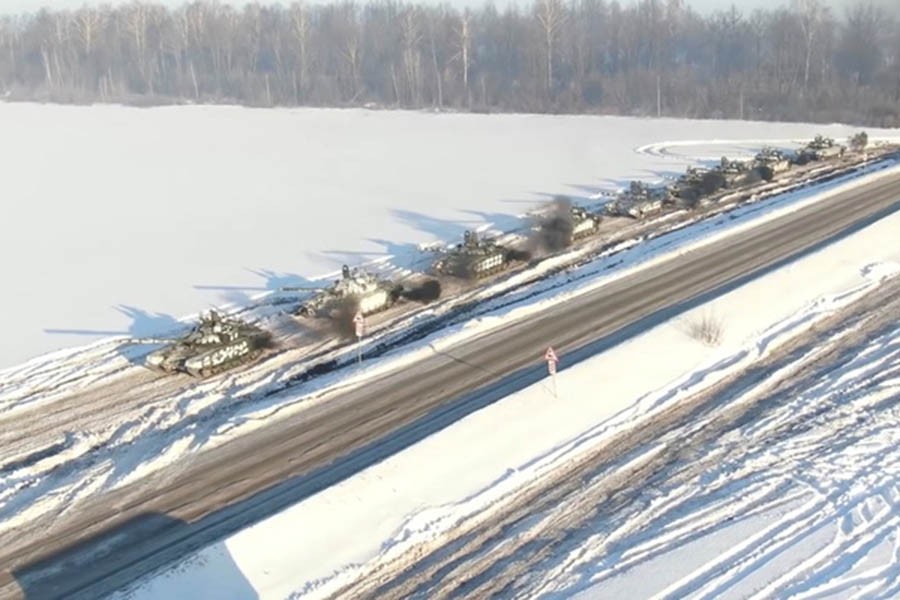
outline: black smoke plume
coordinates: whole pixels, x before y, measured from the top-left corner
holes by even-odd
[[[426,303],[433,301],[439,298],[442,291],[440,281],[433,279],[429,279],[418,286],[403,290],[402,295],[405,299]]]
[[[271,332],[267,331],[263,331],[253,337],[251,341],[251,346],[255,349],[271,349],[276,347],[276,342]]]
[[[330,327],[334,335],[342,339],[350,339],[355,338],[355,325],[353,320],[359,309],[359,303],[357,298],[350,297],[339,300],[337,307],[332,310],[329,321]]]
[[[558,196],[549,204],[549,209],[538,218],[536,226],[532,231],[528,243],[529,249],[536,254],[544,254],[561,250],[571,245],[573,239],[574,225],[571,211],[572,203],[568,197]]]
[[[531,260],[533,256],[533,253],[527,250],[511,249],[506,249],[506,257],[508,261],[517,261],[526,262]]]

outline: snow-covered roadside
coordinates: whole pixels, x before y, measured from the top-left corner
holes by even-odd
[[[880,283],[886,275],[900,270],[900,247],[896,244],[900,215],[894,214],[836,243],[739,288],[668,323],[662,324],[622,345],[562,371],[558,383],[560,399],[553,398],[545,381],[491,406],[342,483],[190,557],[118,596],[137,598],[173,596],[216,589],[214,582],[224,575],[213,566],[225,564],[239,572],[262,598],[323,597],[379,564],[388,563],[416,543],[440,543],[441,533],[468,519],[487,518],[486,508],[617,432],[637,425],[657,412],[743,368]],[[693,340],[686,332],[691,322],[711,313],[725,325],[720,346],[711,348]],[[223,551],[231,561],[220,561]],[[537,361],[543,349],[535,349]]]
[[[108,427],[99,431],[68,433],[63,444],[55,437],[47,448],[33,450],[27,455],[40,457],[35,461],[13,460],[14,465],[0,474],[0,533],[44,514],[62,509],[99,491],[116,489],[181,460],[190,453],[210,449],[275,420],[305,410],[334,389],[358,385],[378,374],[404,366],[432,352],[435,347],[446,348],[590,290],[626,274],[712,242],[725,236],[799,209],[824,198],[898,173],[900,166],[874,165],[860,177],[847,176],[838,180],[738,208],[727,214],[697,223],[669,235],[638,244],[626,250],[552,276],[507,295],[479,305],[477,312],[464,315],[450,326],[375,360],[365,360],[363,368],[351,374],[343,371],[323,376],[281,394],[265,395],[266,387],[272,385],[270,369],[249,369],[175,394],[164,402],[142,403],[133,414],[117,414]],[[489,296],[497,287],[517,285],[517,276],[475,293],[477,297]],[[547,272],[559,262],[573,258],[564,256],[542,263],[539,269]],[[287,377],[304,367],[295,365],[283,367],[281,377]],[[101,416],[109,413],[107,408],[99,407]],[[419,317],[435,316],[427,311]]]
[[[232,437],[262,426],[276,413],[282,416],[304,409],[313,402],[338,388],[346,389],[363,384],[372,378],[414,363],[438,349],[446,350],[467,340],[488,334],[494,330],[596,289],[615,280],[714,243],[722,239],[784,216],[825,199],[900,173],[900,165],[883,164],[866,169],[860,176],[848,176],[837,181],[782,195],[758,204],[749,204],[711,219],[693,223],[680,230],[655,239],[631,241],[582,266],[546,277],[499,298],[481,302],[476,310],[456,319],[447,326],[416,342],[399,348],[378,359],[364,362],[362,367],[351,373],[340,372],[322,377],[309,384],[257,403],[248,402],[210,439],[212,443],[223,443]],[[495,285],[476,291],[472,297],[476,299],[489,298],[502,289],[512,288],[537,274],[546,273],[577,258],[585,249],[578,249],[542,262],[536,270],[529,270]],[[364,349],[375,342],[370,341],[363,344]]]
[[[139,370],[140,358],[166,340],[147,336],[151,335],[169,338],[182,334],[198,316],[192,312],[176,319],[171,317],[150,319],[141,316],[147,323],[134,331],[136,337],[127,335],[104,338],[92,344],[42,355],[15,367],[0,368],[0,417],[5,411],[26,408],[99,384],[107,384],[121,375],[133,375]],[[651,157],[659,155],[680,164],[697,160],[686,150],[680,158],[666,155],[669,146],[702,152],[738,154],[742,151],[751,155],[765,143],[797,146],[797,140],[753,140],[749,141],[721,139],[714,142],[692,141],[659,142],[634,149],[636,154]],[[366,262],[368,268],[373,268],[386,276],[401,280],[414,270],[424,268],[430,261],[429,256],[415,251],[411,246],[394,242],[398,254],[385,254]],[[220,304],[218,309],[239,314],[244,318],[259,320],[278,312],[264,303],[281,298],[273,289],[249,294],[252,288],[246,288],[246,294],[226,294],[229,304]],[[767,199],[759,204],[766,207],[779,206],[809,195],[808,191],[771,198],[771,194],[790,189],[786,183],[773,190],[771,185],[763,186]],[[488,221],[477,229],[501,233],[513,223],[521,225],[527,221],[524,213],[517,216],[509,215],[495,221]],[[589,250],[590,244],[541,266],[544,270]],[[607,196],[602,192],[583,198],[586,204],[601,203]],[[119,310],[137,319],[141,312],[121,306]],[[498,288],[492,287],[475,294],[482,297],[495,294]],[[324,284],[335,277],[337,273],[328,273],[319,283]],[[884,166],[877,165],[862,168],[858,175]],[[675,215],[667,214],[658,220],[664,222],[673,219]],[[520,239],[519,233],[503,236],[512,240]],[[839,182],[832,182],[817,189],[827,189]],[[729,205],[728,201],[719,202],[720,208]],[[534,272],[520,274],[518,281]],[[311,285],[320,279],[306,281]],[[289,278],[282,278],[281,283],[287,283]]]

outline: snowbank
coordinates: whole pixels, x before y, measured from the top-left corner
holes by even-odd
[[[344,482],[222,541],[237,568],[262,598],[321,597],[359,576],[374,565],[389,563],[414,544],[441,542],[441,533],[468,519],[489,518],[486,509],[524,484],[570,460],[616,432],[634,426],[654,413],[746,366],[877,285],[900,264],[900,248],[896,244],[900,215],[895,214],[811,255],[794,262],[595,357],[564,370],[558,380],[559,399],[553,397],[545,381],[465,418],[456,424]],[[206,549],[128,591],[128,598],[170,597],[222,576],[207,562]],[[710,347],[695,341],[687,332],[691,321],[711,314],[724,325],[720,346]]]
[[[734,208],[725,214],[682,225],[679,230],[639,243],[637,239],[578,267],[550,274],[554,267],[575,262],[589,251],[589,244],[543,262],[533,268],[470,293],[481,300],[477,308],[455,317],[424,339],[405,344],[350,371],[339,370],[285,390],[282,383],[307,368],[304,349],[285,353],[263,364],[182,388],[176,379],[153,380],[145,370],[131,366],[115,344],[101,342],[76,350],[54,353],[46,363],[38,359],[4,372],[6,379],[0,386],[0,414],[11,420],[21,411],[34,410],[41,414],[39,434],[23,436],[12,430],[5,472],[0,477],[0,532],[13,531],[52,511],[67,510],[91,496],[132,483],[187,458],[189,454],[209,449],[280,419],[309,409],[336,390],[361,385],[376,375],[404,367],[440,348],[447,348],[612,281],[627,274],[837,194],[897,174],[900,166],[890,162],[869,165],[857,173]],[[424,324],[451,310],[449,299],[405,318],[383,332],[368,337],[365,346],[401,335],[412,323]],[[93,381],[98,393],[55,404],[53,400]],[[334,357],[344,352],[356,356],[354,347],[334,350]],[[253,312],[266,314],[277,307],[261,306]],[[514,286],[516,290],[485,301]],[[544,278],[526,285],[540,274]],[[108,405],[116,397],[115,410]],[[131,388],[141,392],[129,396]]]

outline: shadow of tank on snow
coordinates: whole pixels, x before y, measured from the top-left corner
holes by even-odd
[[[45,333],[51,334],[91,336],[121,336],[125,335],[138,338],[159,335],[165,335],[183,328],[184,324],[168,314],[150,312],[133,306],[123,305],[113,307],[116,311],[130,319],[130,323],[126,329],[111,330],[51,328],[44,329]]]
[[[391,211],[393,217],[401,223],[409,226],[432,237],[437,241],[446,242],[454,242],[462,237],[465,231],[485,224],[480,220],[442,219],[414,211],[396,209]]]
[[[260,268],[258,269],[246,269],[264,281],[259,285],[211,284],[195,284],[193,289],[198,290],[228,293],[241,293],[249,300],[250,296],[264,292],[274,292],[286,287],[306,287],[315,286],[321,283],[294,273],[289,273]]]
[[[142,365],[147,354],[165,345],[160,339],[174,336],[186,330],[187,325],[179,321],[169,314],[147,311],[137,307],[126,305],[118,305],[113,308],[121,314],[131,320],[126,329],[113,330],[47,328],[44,332],[53,335],[74,335],[94,338],[126,336],[131,339],[122,341],[115,349],[118,354],[133,364]]]
[[[84,542],[22,567],[15,568],[13,573],[28,598],[58,598],[61,587],[92,578],[95,571],[105,564],[132,571],[118,577],[132,581],[137,574],[129,559],[132,553],[156,526],[173,533],[166,552],[157,554],[144,566],[146,571],[157,568],[240,529],[257,522],[352,476],[497,401],[546,378],[546,366],[537,358],[534,363],[505,374],[497,380],[455,398],[382,437],[369,441],[361,441],[326,464],[309,468],[188,524],[161,515],[144,515],[119,526],[112,527]],[[898,210],[898,203],[825,240],[684,301],[656,311],[612,333],[584,343],[560,356],[559,370],[564,370],[614,346],[622,343],[661,323],[671,320],[728,292],[856,232]],[[199,447],[218,427],[195,428],[196,423],[208,422],[209,415],[200,414],[193,422],[189,420],[176,424],[172,430],[191,430]],[[236,567],[232,573],[234,590],[247,590],[247,598],[255,598],[244,577]],[[114,578],[102,582],[108,591],[125,583]],[[90,595],[64,595],[68,598],[98,597],[100,588],[95,588]],[[287,417],[283,426],[293,428],[297,422]],[[465,361],[449,352],[442,351],[450,360]],[[170,438],[158,440],[162,450]],[[372,356],[391,350],[386,348],[375,352]],[[285,456],[289,462],[298,457]],[[476,364],[470,364],[473,369],[482,368]]]

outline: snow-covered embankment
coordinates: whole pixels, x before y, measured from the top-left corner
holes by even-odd
[[[813,254],[804,257],[593,358],[563,370],[558,379],[559,397],[555,399],[544,381],[479,412],[354,477],[186,559],[173,568],[147,579],[129,592],[136,597],[181,594],[190,589],[214,590],[221,574],[215,565],[236,569],[260,597],[323,597],[375,569],[394,569],[403,563],[410,548],[439,546],[445,533],[490,517],[490,507],[624,429],[638,426],[680,399],[697,392],[750,365],[881,283],[900,266],[900,215],[894,214]],[[716,347],[701,343],[688,334],[692,324],[706,316],[722,324],[722,339]],[[536,361],[544,349],[535,349]]]

